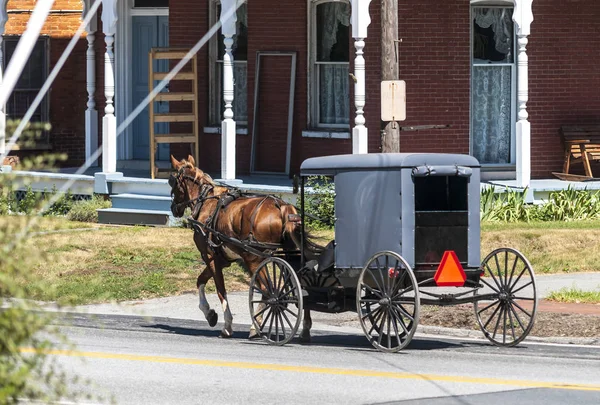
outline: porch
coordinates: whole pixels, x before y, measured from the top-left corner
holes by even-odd
[[[56,172],[13,171],[17,182],[17,189],[24,191],[26,183],[36,192],[42,192],[56,188],[67,188],[76,199],[90,198],[94,193],[109,195],[113,205],[111,209],[99,210],[99,222],[116,224],[175,225],[177,222],[170,212],[170,188],[166,179],[149,179],[147,170],[133,169],[124,169],[122,173],[107,175],[96,168],[91,168],[80,174],[75,174],[78,168],[66,168]],[[254,175],[240,176],[235,180],[220,180],[215,174],[217,181],[240,188],[244,192],[274,194],[293,204],[299,204],[291,179],[284,175]],[[539,204],[549,199],[550,193],[571,188],[577,190],[600,191],[600,179],[581,182],[566,181],[557,179],[532,179],[527,189],[526,202],[534,204]],[[526,189],[519,186],[516,180],[490,180],[481,181],[481,189],[494,187],[499,194],[509,190],[521,192]],[[10,167],[6,166],[2,168],[6,174]]]

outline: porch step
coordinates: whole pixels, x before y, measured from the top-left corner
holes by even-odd
[[[141,210],[162,211],[170,211],[171,198],[167,196],[150,195],[129,193],[124,193],[111,196],[112,204],[112,208]]]
[[[168,226],[175,223],[175,218],[171,216],[170,211],[145,210],[141,209],[111,208],[106,209],[98,209],[98,222],[102,224],[142,225],[163,226]]]

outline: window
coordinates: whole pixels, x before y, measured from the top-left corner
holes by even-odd
[[[237,9],[236,34],[233,38],[234,42],[232,47],[232,51],[234,62],[234,94],[233,107],[234,119],[236,123],[243,126],[247,125],[248,120],[247,97],[247,45],[248,41],[247,32],[247,5],[245,2]],[[223,98],[223,56],[225,52],[225,47],[223,41],[224,38],[219,29],[218,34],[212,37],[210,44],[210,100],[212,101],[209,105],[210,124],[214,126],[219,125],[223,118],[224,105]],[[218,21],[221,11],[221,5],[217,2],[211,2],[211,25]]]
[[[513,163],[515,159],[514,127],[516,119],[515,96],[516,73],[515,54],[515,37],[512,17],[514,9],[507,7],[490,7],[472,7],[472,44],[471,111],[472,121],[471,125],[472,153],[482,164],[494,165],[505,165]]]
[[[311,91],[310,122],[313,127],[330,127],[348,128],[350,121],[349,96],[349,43],[350,33],[349,29],[351,12],[350,4],[345,1],[316,1],[312,3],[310,20],[311,28],[310,54],[311,58]]]
[[[6,104],[6,114],[8,119],[20,119],[24,116],[47,79],[49,67],[48,54],[48,37],[40,37],[37,41],[18,81]],[[6,69],[20,38],[19,36],[5,36],[3,43],[4,64],[3,68]],[[49,109],[48,96],[46,95],[32,116],[31,122],[49,122]],[[41,143],[49,143],[49,133],[43,133],[42,138],[37,141]]]

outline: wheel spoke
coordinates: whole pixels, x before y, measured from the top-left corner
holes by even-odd
[[[380,306],[375,309],[362,316],[362,318],[363,322],[366,318],[370,318],[373,319],[377,316],[378,316],[383,307]]]
[[[392,307],[392,312],[393,324],[394,332],[396,337],[397,343],[398,341],[398,346],[401,346],[402,344],[399,331],[398,332],[397,320],[398,322],[397,315],[395,312],[395,308]]]
[[[485,280],[482,278],[479,280],[490,288],[495,292],[498,293],[500,292],[499,289],[497,289]]]
[[[530,318],[532,318],[532,314],[531,314],[528,312],[517,303],[518,302],[512,301],[511,304],[512,304],[518,308],[523,312]]]
[[[521,286],[517,289],[513,291],[510,292],[513,294],[514,294],[533,284],[533,280],[531,280],[531,281]]]
[[[502,287],[498,282],[498,281],[495,276],[494,273],[486,262],[485,265],[485,266],[488,270],[488,271],[495,283],[498,288],[498,290],[502,289]]]
[[[363,283],[363,287],[371,291],[372,293],[381,298],[383,297],[380,291],[375,290],[366,284]]]
[[[275,338],[278,343],[279,341],[279,318],[278,314],[279,312],[280,311],[276,310],[275,315]]]
[[[502,283],[502,276],[501,269],[498,258],[498,254],[494,255],[495,262],[497,267],[498,276],[498,280]]]
[[[288,324],[291,330],[293,331],[294,329],[294,327],[285,312],[286,311],[282,311],[281,314]],[[297,317],[296,318],[297,320]]]
[[[483,325],[483,329],[486,329],[490,322],[494,317],[499,310],[500,310],[501,306],[502,305],[499,305],[493,312],[491,316],[488,318],[487,322]],[[496,303],[500,303],[500,301],[496,301]]]
[[[497,300],[488,305],[480,310],[478,310],[477,314],[482,314],[480,313],[488,309],[494,305],[496,305],[500,303],[501,302]]]
[[[517,264],[520,258],[518,255],[515,255],[515,257],[512,268],[510,277],[506,285],[511,285],[512,279],[513,279],[515,270],[517,266]]]
[[[507,343],[506,342],[506,316],[508,311],[507,310],[505,306],[503,309],[503,344]]]
[[[499,308],[502,311],[498,314],[498,318],[494,329],[493,337],[495,340],[497,332],[501,318],[502,318],[502,314],[504,313],[504,309],[502,305],[500,305]]]
[[[524,333],[526,330],[526,329],[523,325],[523,324],[515,310],[512,305],[510,305],[510,309],[520,326]]]
[[[264,328],[266,325],[266,324],[273,313],[273,311],[271,307],[268,307],[269,311],[270,310],[267,315],[263,318],[262,324],[260,325],[260,329],[261,333],[264,332]]]
[[[271,316],[269,327],[268,334],[269,339],[271,339],[272,333],[272,329],[274,318],[276,317],[276,313],[274,308],[272,312],[273,314],[272,318]]]
[[[532,297],[525,297],[513,296],[512,299],[515,300],[522,300],[533,301],[536,299]]]
[[[370,273],[371,277],[375,282],[380,292],[381,290],[380,296],[384,295],[383,294],[384,290],[379,282],[375,276],[375,275],[371,269],[368,269],[369,273]],[[362,282],[366,285],[367,285],[364,281]]]
[[[505,253],[504,272],[504,285],[507,285],[508,277],[508,250],[506,250]]]
[[[394,308],[402,315],[407,318],[412,322],[414,322],[414,320],[413,316],[410,315],[406,309],[404,309],[402,305],[398,305],[400,306]]]
[[[371,328],[368,333],[368,335],[371,335],[372,331],[377,327],[379,329],[378,325],[377,324],[384,314],[383,310],[381,311],[380,311],[378,315],[372,319],[370,319],[372,324]]]
[[[405,324],[403,319],[401,315],[397,314],[396,314],[398,321],[404,332],[408,337],[409,333],[408,328]],[[410,321],[413,322],[413,320]]]
[[[282,316],[283,312],[281,312],[277,315],[279,315],[280,324],[282,331],[283,336],[283,340],[286,340],[286,335],[285,326],[283,321],[283,317]]]
[[[388,307],[387,326],[387,332],[388,348],[391,348],[391,333],[390,335],[391,329],[391,324],[390,326],[391,320],[390,312],[390,307]],[[387,259],[387,256],[386,257]]]
[[[512,314],[510,310],[510,306],[509,304],[509,309],[508,314],[510,326],[512,333],[513,341],[516,341],[516,339],[514,327],[513,323]]]
[[[288,312],[296,318],[300,317],[299,316],[299,312],[297,313],[295,313],[288,308],[286,307],[284,307],[284,311]]]
[[[255,312],[254,318],[256,318],[262,315],[266,310],[271,308],[270,306],[266,305],[265,306],[265,307],[257,312],[256,314]]]
[[[516,286],[518,282],[521,278],[527,269],[527,265],[526,267],[524,267],[517,278],[510,286],[510,290]]]
[[[382,311],[383,315],[380,326],[378,332],[378,337],[377,342],[380,347],[383,334],[382,332],[385,321],[387,318],[387,314],[384,310],[383,313]]]

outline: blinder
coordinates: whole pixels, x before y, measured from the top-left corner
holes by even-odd
[[[168,183],[171,188],[173,188],[177,183],[177,178],[172,174],[170,174],[168,179]]]

